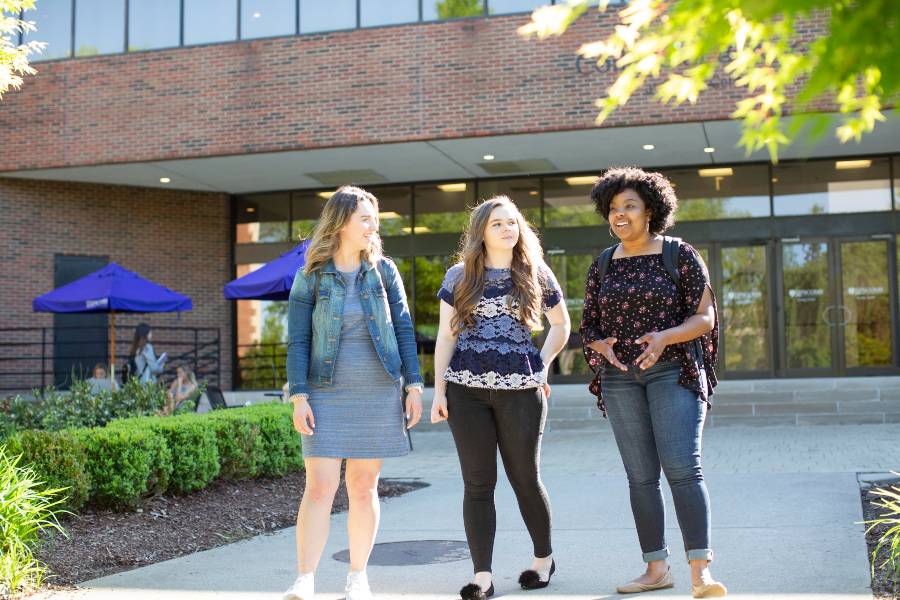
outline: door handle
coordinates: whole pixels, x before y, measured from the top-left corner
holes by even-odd
[[[838,305],[834,308],[840,309],[845,315],[845,318],[841,321],[835,324],[841,327],[845,327],[848,323],[852,317],[852,311],[844,305]]]
[[[824,308],[822,315],[822,320],[831,327],[837,324],[829,318],[829,312],[837,308],[836,305],[829,305]]]

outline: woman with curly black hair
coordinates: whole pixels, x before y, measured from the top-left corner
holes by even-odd
[[[716,379],[713,371],[718,339],[716,307],[706,267],[696,250],[687,243],[661,235],[673,225],[678,203],[671,183],[663,175],[634,168],[618,168],[607,171],[592,189],[591,196],[598,213],[608,221],[611,234],[620,241],[594,261],[587,276],[581,332],[586,359],[596,374],[591,386],[601,410],[609,418],[628,478],[631,504],[646,570],[643,575],[618,587],[618,593],[634,593],[674,587],[673,578],[666,561],[669,551],[665,538],[665,513],[660,481],[661,468],[669,482],[691,572],[694,598],[723,597],[728,590],[711,576],[710,507],[700,461],[702,428]]]

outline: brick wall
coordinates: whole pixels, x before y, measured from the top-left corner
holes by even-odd
[[[118,336],[131,337],[135,323],[146,321],[153,326],[218,327],[221,332],[223,387],[231,386],[231,304],[222,297],[222,286],[231,278],[229,229],[230,215],[228,199],[226,195],[114,186],[6,179],[0,178],[0,307],[0,327],[53,327],[52,314],[32,312],[31,301],[36,296],[54,288],[54,254],[106,256],[124,267],[192,298],[194,310],[180,314],[124,315],[117,317]]]
[[[515,30],[528,19],[523,15],[367,29],[43,63],[35,65],[41,73],[28,79],[21,90],[5,94],[0,119],[0,171],[10,170],[223,155],[379,143],[592,128],[597,111],[593,104],[614,77],[589,61],[578,63],[575,51],[582,43],[602,36],[614,24],[611,16],[593,15],[582,19],[562,37],[541,42],[521,40]],[[617,126],[725,119],[732,112],[738,95],[732,87],[711,88],[697,106],[662,107],[648,94],[636,96],[605,125]],[[815,26],[804,34],[816,35]]]

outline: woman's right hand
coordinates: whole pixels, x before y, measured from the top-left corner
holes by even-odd
[[[303,397],[294,400],[293,423],[296,430],[303,435],[314,435],[315,419],[311,408],[307,400]]]
[[[446,395],[435,393],[431,408],[431,423],[437,423],[448,418],[447,402]]]
[[[603,340],[596,340],[586,345],[590,348],[602,356],[610,363],[614,366],[623,371],[627,371],[627,367],[618,360],[613,350],[613,346],[618,340],[614,337],[609,337]]]

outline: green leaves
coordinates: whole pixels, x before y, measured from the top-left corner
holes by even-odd
[[[57,520],[62,489],[48,489],[37,477],[33,469],[21,463],[21,456],[9,454],[5,446],[0,445],[0,597],[30,591],[40,586],[46,568],[33,556],[33,551],[39,540],[39,533],[49,529],[55,529],[64,533]]]
[[[835,134],[840,141],[858,140],[885,119],[882,109],[885,102],[896,101],[900,87],[900,5],[896,0],[868,0],[864,3],[841,0],[633,0],[616,15],[617,21],[605,38],[583,44],[577,53],[601,64],[612,58],[621,70],[603,98],[597,100],[599,125],[651,79],[656,80],[656,98],[663,103],[696,103],[723,62],[722,71],[746,96],[737,102],[732,118],[743,121],[739,144],[749,153],[766,147],[773,162],[777,162],[779,150],[788,145],[801,127],[785,130],[782,115],[822,111],[824,104],[844,116]],[[518,29],[521,36],[543,38],[561,34],[596,2],[573,0],[568,4],[543,7],[534,12],[530,22]],[[604,12],[606,2],[597,8]]]
[[[880,537],[872,555],[872,573],[877,565],[881,568],[890,568],[895,579],[900,575],[900,486],[892,486],[887,488],[880,488],[873,490],[872,494],[879,497],[873,504],[885,510],[878,518],[863,522],[868,525],[867,533],[880,526],[885,526],[886,528]],[[880,558],[883,562],[878,565]],[[900,476],[900,472],[893,474]]]
[[[19,32],[29,32],[35,29],[32,23],[19,19],[22,11],[34,8],[34,0],[0,0],[0,97],[11,88],[18,89],[22,84],[24,75],[34,75],[37,71],[28,64],[28,55],[42,51],[46,44],[42,42],[33,41],[22,45],[17,44]]]

